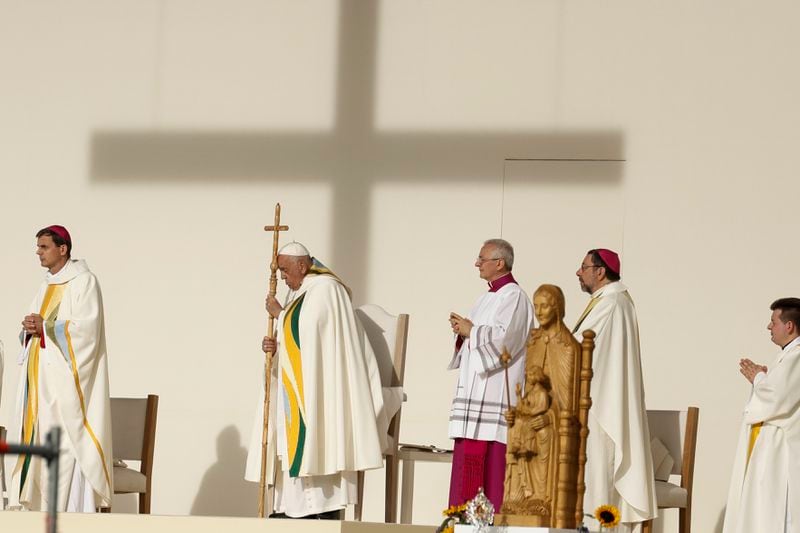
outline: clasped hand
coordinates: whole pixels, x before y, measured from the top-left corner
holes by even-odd
[[[763,365],[758,365],[748,358],[744,358],[739,361],[741,375],[742,374],[750,383],[753,383],[755,377],[758,373],[762,372],[766,373],[768,371],[768,367]]]
[[[457,314],[451,311],[449,319],[451,327],[453,332],[463,337],[469,337],[473,326],[473,323],[468,319],[464,318]]]
[[[21,324],[22,324],[23,329],[27,334],[34,335],[39,334],[42,330],[42,325],[43,321],[42,317],[38,314],[30,314],[25,316]]]

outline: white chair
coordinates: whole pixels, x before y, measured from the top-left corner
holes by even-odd
[[[679,508],[679,533],[691,533],[691,518],[693,479],[699,415],[699,408],[690,406],[686,411],[667,411],[647,410],[648,420],[651,439],[658,438],[667,449],[674,462],[671,475],[680,475],[680,485],[664,481],[656,481],[656,496],[659,509]],[[652,520],[643,524],[643,533],[652,533]]]
[[[149,514],[151,503],[151,488],[158,401],[158,395],[148,395],[148,398],[111,398],[112,440],[115,466],[113,470],[114,494],[139,493],[139,514]],[[125,460],[140,461],[140,467],[138,471],[121,464]]]
[[[379,306],[372,304],[367,304],[356,309],[356,314],[361,322],[378,361],[382,385],[386,387],[403,387],[409,318],[409,314],[392,315]],[[390,446],[385,455],[386,465],[385,492],[385,522],[390,523],[396,522],[398,458],[398,448],[401,412],[400,408],[390,422],[389,430]],[[358,472],[358,500],[354,510],[354,520],[361,520],[363,508],[364,473]]]

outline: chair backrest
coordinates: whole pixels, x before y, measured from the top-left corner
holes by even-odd
[[[380,306],[372,304],[365,304],[354,311],[363,328],[364,333],[376,356],[383,387],[403,387],[409,315],[403,314],[396,316],[390,314]],[[385,501],[387,522],[393,522],[395,518],[397,484],[396,479],[401,413],[401,404],[389,423],[388,434],[388,447],[383,451],[387,458],[386,467],[386,490]],[[358,477],[358,496],[354,512],[354,519],[360,522],[363,506],[364,471],[360,471]]]
[[[381,375],[381,382],[384,387],[403,387],[409,316],[408,314],[392,315],[379,306],[372,304],[366,304],[356,309],[356,314],[360,320],[377,359]],[[389,449],[384,452],[388,455],[396,455],[399,444],[400,425],[402,405],[391,420],[388,431],[389,441]]]
[[[372,304],[366,304],[356,309],[356,313],[363,326],[368,339],[375,353],[381,373],[382,384],[387,387],[403,386],[409,314],[391,315],[380,306]]]
[[[115,459],[142,461],[144,472],[145,462],[151,462],[154,448],[158,401],[158,396],[149,394],[147,398],[111,398],[112,438],[113,453]]]
[[[690,406],[686,411],[647,410],[650,438],[658,438],[665,446],[674,460],[672,474],[681,475],[681,486],[690,488],[693,475],[699,417],[699,408]]]

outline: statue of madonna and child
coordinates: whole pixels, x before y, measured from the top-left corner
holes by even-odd
[[[514,384],[517,401],[506,413],[508,432],[504,502],[499,514],[495,517],[495,525],[516,525],[573,528],[580,524],[583,514],[582,503],[585,486],[583,481],[588,412],[591,402],[589,395],[594,332],[584,332],[584,343],[579,343],[564,323],[565,299],[562,290],[554,285],[541,285],[533,294],[533,306],[539,326],[531,331],[526,352],[525,382]]]

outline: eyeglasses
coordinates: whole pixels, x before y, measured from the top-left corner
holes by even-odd
[[[601,266],[599,265],[585,265],[581,264],[580,268],[579,266],[579,271],[582,272],[588,269],[593,268],[601,268]]]
[[[503,259],[501,258],[490,258],[486,259],[479,257],[476,258],[476,262],[480,265],[484,264],[485,262],[492,261],[498,261]]]

